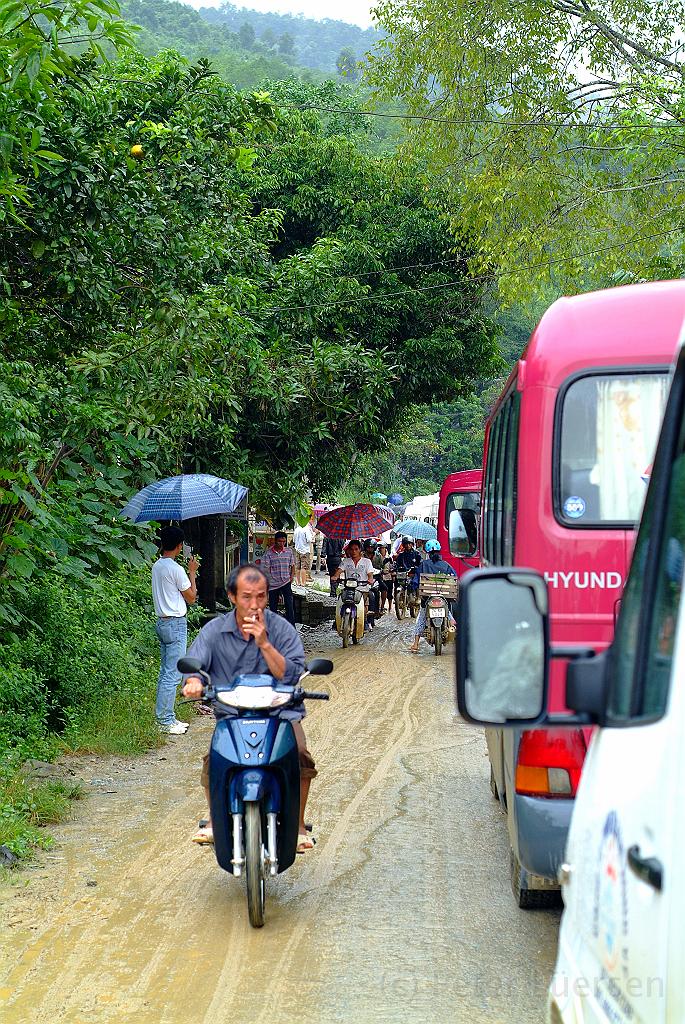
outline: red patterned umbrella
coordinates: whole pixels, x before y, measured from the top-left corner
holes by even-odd
[[[383,506],[370,504],[356,504],[337,508],[325,513],[318,519],[317,528],[325,535],[333,539],[347,540],[363,537],[371,537],[391,529],[395,521],[395,514]]]

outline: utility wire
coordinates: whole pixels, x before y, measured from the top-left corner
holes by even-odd
[[[283,306],[261,309],[261,313],[270,314],[293,311],[300,311],[377,301],[451,288],[469,284],[476,281],[490,279],[493,275],[488,273],[468,277],[459,280],[433,285],[422,286],[398,291],[350,297],[345,299],[335,299],[320,303]],[[514,270],[503,272],[500,277],[510,276],[528,270],[533,270],[560,264],[570,260],[587,258],[611,250],[631,246],[640,242],[663,237],[681,230],[678,226],[673,228],[633,238],[626,242],[614,243],[587,252],[571,253],[564,256],[536,263],[521,266]]]
[[[310,104],[301,105],[283,103],[274,98],[269,98],[273,105],[282,109],[304,112],[311,110],[350,116],[362,116],[404,120],[413,120],[434,122],[460,126],[496,125],[515,128],[566,128],[576,130],[621,130],[669,128],[685,129],[685,125],[674,120],[657,120],[650,122],[637,122],[632,125],[614,122],[586,122],[574,123],[566,121],[512,121],[497,118],[459,119],[420,114],[399,113],[331,107],[326,105]],[[100,80],[118,84],[137,84],[149,87],[156,87],[158,83],[135,79],[100,76]],[[204,95],[221,100],[221,92],[217,90],[206,90],[190,88],[188,96]]]
[[[393,119],[426,121],[461,126],[499,125],[504,127],[525,128],[561,128],[585,130],[618,130],[629,131],[637,129],[675,128],[684,131],[685,125],[675,121],[667,121],[639,122],[631,124],[598,122],[538,121],[512,121],[494,118],[458,119],[420,114],[398,113],[330,107],[316,104],[307,104],[303,106],[281,103],[274,98],[274,105],[283,109],[305,112],[310,110],[352,116],[363,116]]]

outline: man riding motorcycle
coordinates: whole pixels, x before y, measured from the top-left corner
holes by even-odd
[[[426,553],[428,557],[417,566],[414,571],[415,586],[418,587],[420,575],[432,575],[441,574],[453,576],[457,575],[453,567],[442,559],[440,542],[436,540],[431,540],[426,543]],[[427,598],[422,598],[420,610],[416,620],[414,641],[409,649],[412,653],[418,653],[421,639],[426,627],[426,610]],[[448,602],[450,626],[455,627],[453,602]]]
[[[368,557],[363,557],[360,542],[352,539],[347,545],[346,554],[331,581],[337,581],[341,576],[357,579],[362,584],[364,600],[370,613],[376,612],[373,592],[370,590],[374,583],[373,566]],[[369,618],[373,619],[373,613]]]
[[[213,673],[219,678],[228,680],[241,673],[266,673],[290,686],[296,684],[305,667],[304,651],[301,639],[295,628],[281,616],[267,609],[269,579],[260,567],[249,563],[240,565],[231,572],[227,584],[228,594],[235,606],[235,610],[211,620],[198,633],[188,651],[188,656],[198,659],[205,671]],[[304,819],[310,783],[317,774],[315,763],[307,747],[305,735],[301,723],[305,710],[291,714],[300,760],[300,812],[298,852],[312,849],[315,843],[308,834]],[[185,698],[196,699],[202,696],[204,688],[202,678],[191,675],[185,678],[182,692]],[[209,823],[199,827],[192,841],[203,844],[213,842],[213,826]],[[207,754],[203,760],[201,783],[209,806],[209,758]],[[215,709],[216,718],[229,713]]]
[[[411,537],[405,536],[402,540],[400,550],[397,556],[397,570],[411,572],[422,562],[421,555],[414,549],[414,542]]]

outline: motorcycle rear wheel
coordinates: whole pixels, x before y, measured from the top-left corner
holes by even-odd
[[[439,656],[442,650],[442,627],[433,627],[434,641],[435,654]]]
[[[262,844],[262,821],[260,804],[255,802],[246,802],[245,807],[245,846],[247,898],[249,919],[251,926],[258,928],[263,926],[265,921],[265,911],[266,889],[263,867]]]

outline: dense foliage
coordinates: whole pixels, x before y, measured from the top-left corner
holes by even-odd
[[[685,8],[682,0],[527,0],[513,5],[507,0],[481,0],[455,5],[444,0],[380,0],[375,11],[386,34],[370,64],[370,79],[384,96],[401,97],[416,120],[410,122],[411,153],[422,153],[428,167],[441,177],[455,210],[454,234],[459,238],[465,226],[477,243],[478,256],[472,267],[496,273],[502,296],[526,298],[548,284],[573,292],[610,281],[681,275],[683,265],[683,161],[681,139],[685,98],[681,36]]]
[[[500,358],[497,376],[477,381],[473,393],[453,400],[407,410],[404,420],[392,437],[387,452],[362,457],[356,461],[349,479],[338,493],[338,501],[345,502],[368,500],[371,494],[378,491],[388,494],[399,491],[406,499],[437,492],[448,475],[461,470],[478,468],[482,465],[484,425],[510,371],[523,352],[532,328],[544,309],[543,304],[526,309],[510,308],[496,317]]]
[[[462,283],[464,256],[453,255],[446,225],[426,204],[419,177],[363,155],[353,140],[321,126],[315,113],[278,112],[266,95],[240,96],[202,67],[189,67],[170,52],[149,60],[133,53],[104,73],[90,68],[87,90],[67,79],[52,93],[53,115],[44,132],[60,158],[31,184],[31,206],[8,225],[0,242],[0,282],[4,288],[2,350],[3,435],[0,444],[3,518],[0,524],[0,571],[5,582],[2,615],[12,619],[12,594],[37,574],[57,573],[78,579],[113,562],[142,558],[141,530],[114,524],[113,513],[127,494],[151,477],[202,467],[247,483],[261,511],[275,513],[303,496],[308,485],[321,495],[339,483],[354,452],[376,449],[408,405],[458,394],[489,369],[493,347],[476,288]]]

